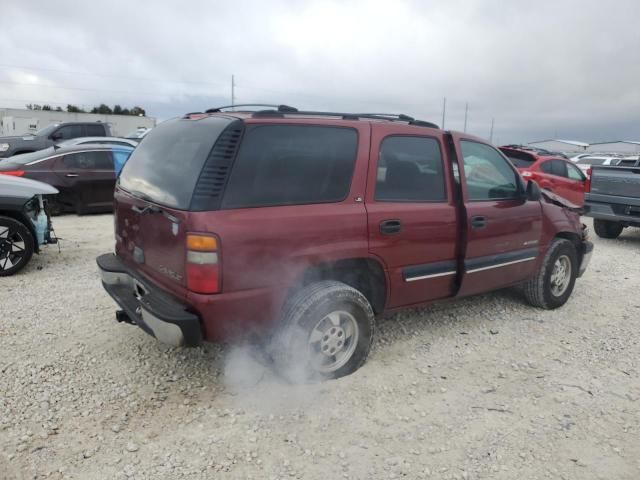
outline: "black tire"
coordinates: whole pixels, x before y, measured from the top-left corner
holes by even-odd
[[[280,321],[269,348],[276,370],[286,379],[296,383],[338,378],[352,373],[362,366],[367,359],[373,339],[375,328],[375,318],[373,310],[367,298],[359,291],[341,282],[335,281],[321,281],[307,286],[292,295],[285,303]],[[311,353],[315,353],[315,358],[324,358],[320,349],[329,347],[325,340],[336,341],[331,348],[339,347],[333,364],[337,367],[331,371],[322,370],[331,366],[315,368]],[[312,332],[317,334],[324,322],[329,322],[325,336],[310,346]],[[333,328],[329,314],[335,319],[336,312],[339,319],[337,328]],[[357,325],[357,330],[347,326],[353,322]],[[344,363],[339,363],[342,350],[346,351],[342,355]],[[348,338],[357,339],[349,344]],[[325,356],[331,361],[328,351]],[[330,330],[334,337],[329,339]]]
[[[34,239],[29,229],[22,223],[12,218],[8,217],[0,216],[0,276],[9,276],[14,274],[20,270],[30,261],[35,249]],[[20,250],[17,249],[19,245]]]
[[[597,235],[602,238],[613,239],[617,238],[622,232],[624,228],[622,224],[618,222],[598,219],[594,219],[594,229]]]
[[[573,243],[565,239],[554,239],[550,246],[540,267],[533,278],[526,282],[523,286],[524,295],[528,302],[533,306],[545,309],[555,309],[565,304],[573,291],[579,267],[577,251]],[[552,275],[554,272],[554,267],[561,257],[567,258],[570,263],[570,270],[568,283],[563,291],[557,295],[554,292],[554,286],[552,283]]]

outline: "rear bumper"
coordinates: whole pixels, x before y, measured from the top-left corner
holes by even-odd
[[[590,262],[593,252],[594,246],[592,242],[588,241],[583,241],[581,244],[581,260],[580,267],[578,273],[578,277],[582,276],[586,270]]]
[[[176,301],[165,292],[136,275],[127,268],[118,257],[112,254],[103,254],[96,259],[101,274],[102,284],[105,289],[128,316],[130,320],[146,332],[164,343],[175,346],[198,346],[202,340],[202,333],[200,320],[198,316],[188,311],[186,306]]]

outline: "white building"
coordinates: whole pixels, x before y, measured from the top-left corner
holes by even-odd
[[[551,140],[545,140],[530,142],[528,145],[539,148],[545,149],[551,151],[570,153],[581,153],[586,151],[589,146],[589,143],[567,140],[549,139]]]
[[[32,110],[22,109],[0,108],[0,136],[21,135],[34,132],[54,123],[71,122],[101,122],[109,124],[114,136],[124,136],[140,127],[153,128],[156,124],[156,119],[152,117],[146,117],[126,115],[111,115],[84,113],[73,113],[50,110]]]
[[[615,141],[595,143],[591,144],[586,150],[588,152],[603,152],[612,153],[635,154],[640,154],[640,141],[620,140],[622,141]]]

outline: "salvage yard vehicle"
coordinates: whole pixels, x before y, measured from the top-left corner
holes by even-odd
[[[26,266],[34,253],[39,253],[41,245],[56,243],[49,217],[47,213],[45,195],[55,195],[58,191],[49,185],[32,180],[0,175],[0,276],[8,276],[14,274]]]
[[[627,226],[640,227],[640,162],[635,159],[635,167],[615,166],[617,167],[595,166],[591,167],[591,175],[586,197],[587,216],[594,218],[594,229],[597,235],[603,238],[613,239],[618,237]]]
[[[29,178],[47,183],[59,190],[60,194],[50,199],[50,211],[53,215],[74,211],[80,214],[96,212],[110,212],[113,208],[113,193],[118,166],[126,162],[134,148],[128,146],[106,145],[79,145],[67,147],[52,148],[28,154],[18,155],[0,162],[0,174]]]
[[[48,148],[62,141],[79,137],[107,137],[111,136],[111,131],[108,124],[99,122],[68,122],[50,125],[38,131],[34,134],[29,134],[22,136],[0,137],[0,158],[5,158],[20,154],[34,152]]]
[[[500,149],[512,162],[518,169],[523,177],[534,181],[543,189],[549,190],[579,206],[584,205],[584,193],[587,176],[569,160],[563,158],[545,155],[510,147],[500,147]]]
[[[134,324],[164,343],[188,346],[246,336],[267,339],[274,365],[287,377],[293,364],[311,378],[335,378],[352,373],[365,362],[373,340],[376,314],[441,300],[472,295],[521,284],[526,298],[533,306],[552,310],[563,305],[588,265],[593,247],[576,209],[553,193],[542,193],[534,181],[525,182],[505,156],[487,142],[463,133],[444,131],[433,124],[404,115],[356,114],[299,111],[285,105],[264,110],[231,113],[222,107],[168,121],[157,126],[134,151],[118,179],[115,194],[115,251],[96,258],[104,287],[122,309],[115,313],[119,321]]]

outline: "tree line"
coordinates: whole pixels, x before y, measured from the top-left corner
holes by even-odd
[[[75,105],[67,104],[66,111],[70,113],[82,113],[109,114],[121,115],[146,116],[146,112],[144,108],[137,106],[130,108],[124,108],[117,104],[112,108],[105,104],[100,104],[99,106],[95,106],[90,110],[86,110]],[[47,104],[40,105],[38,104],[27,104],[26,107],[29,110],[56,111],[60,112],[64,111],[60,106],[53,108]]]

